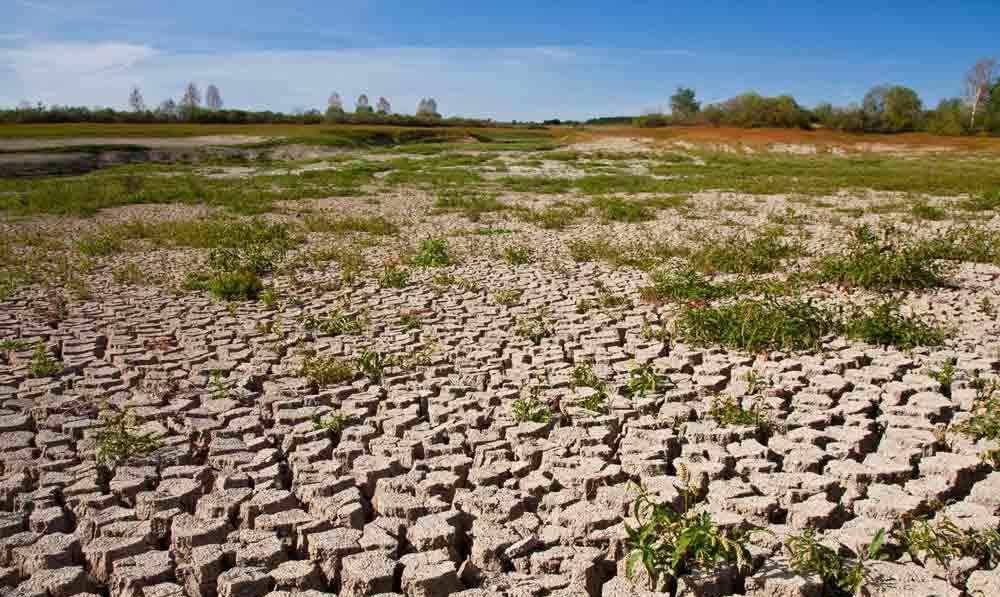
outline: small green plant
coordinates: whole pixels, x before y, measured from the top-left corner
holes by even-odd
[[[161,447],[161,441],[155,433],[149,432],[139,432],[135,416],[129,407],[121,409],[107,408],[101,413],[101,420],[102,426],[97,435],[97,449],[96,458],[99,463],[110,463],[113,468],[126,463],[133,458],[140,458],[145,457]]]
[[[947,213],[943,208],[932,205],[925,200],[915,202],[911,208],[911,214],[916,218],[920,220],[936,221],[940,221],[947,218]]]
[[[218,298],[226,301],[247,300],[252,300],[257,298],[264,287],[261,278],[255,273],[248,271],[235,271],[233,272],[221,272],[210,274],[199,273],[189,275],[184,285],[188,290],[206,290]]]
[[[312,417],[313,431],[325,431],[338,436],[351,422],[350,417],[338,412],[333,412],[325,418],[321,418],[318,414]]]
[[[609,399],[608,392],[608,384],[595,373],[591,364],[587,363],[581,363],[574,367],[571,374],[571,383],[574,388],[581,387],[591,388],[595,392],[576,399],[575,405],[586,410],[596,413],[607,413]]]
[[[651,220],[656,217],[654,212],[641,203],[616,197],[599,197],[592,200],[591,204],[596,208],[602,219],[606,222],[614,222],[633,223]]]
[[[346,383],[352,381],[357,374],[351,362],[343,360],[330,356],[322,356],[316,355],[305,359],[299,373],[320,387]]]
[[[447,265],[451,262],[448,252],[448,244],[446,240],[442,238],[427,238],[422,241],[415,255],[411,258],[410,262],[414,265],[420,267],[439,267]]]
[[[527,392],[522,391],[522,395],[512,403],[512,414],[515,420],[520,423],[526,422],[547,423],[550,421],[553,415],[551,408],[538,398],[542,389],[538,386],[532,386]],[[524,396],[525,392],[528,396]]]
[[[625,392],[634,399],[640,399],[673,386],[672,382],[668,376],[657,373],[651,364],[639,365],[630,370]]]
[[[404,288],[408,285],[410,276],[408,271],[394,264],[387,264],[383,269],[378,279],[379,286],[382,288],[394,288],[399,289]]]
[[[267,288],[259,294],[260,301],[266,308],[272,310],[276,309],[281,299],[281,293],[275,288],[272,286]]]
[[[305,329],[322,333],[328,335],[355,334],[360,333],[366,325],[365,319],[357,314],[344,313],[340,309],[336,309],[323,316],[307,315],[301,317],[301,321]]]
[[[504,261],[513,266],[523,265],[534,261],[534,251],[529,247],[518,245],[508,245],[503,249],[502,254]]]
[[[511,306],[519,304],[524,291],[520,289],[505,289],[495,292],[493,298],[496,303],[503,306]]]
[[[98,233],[81,238],[76,244],[77,250],[81,253],[91,257],[110,256],[121,252],[123,248],[120,238],[104,233]]]
[[[4,352],[7,353],[25,349],[29,346],[25,341],[17,339],[5,339],[0,341],[0,352]]]
[[[801,248],[796,244],[785,241],[779,228],[768,228],[756,236],[750,237],[739,235],[723,240],[704,244],[691,254],[690,259],[693,266],[705,272],[719,272],[749,274],[759,274],[772,272],[780,268],[784,260],[801,254]]]
[[[223,379],[221,372],[217,370],[213,370],[210,375],[209,385],[211,389],[210,394],[210,398],[214,400],[221,400],[230,398],[231,396],[229,388]]]
[[[770,386],[770,382],[755,369],[749,369],[744,376],[744,380],[747,385],[746,390],[746,394],[751,396],[759,394]]]
[[[814,529],[808,528],[800,534],[787,537],[784,545],[789,557],[790,569],[799,575],[818,575],[828,590],[835,595],[858,595],[864,585],[872,579],[869,561],[884,559],[882,549],[886,535],[884,528],[878,531],[864,550],[852,551],[852,558],[845,558],[836,550],[820,542]]]
[[[287,226],[278,223],[270,224],[257,219],[246,222],[227,223],[219,233],[217,244],[209,253],[209,265],[215,272],[240,272],[261,275],[274,270],[295,242],[290,236]]]
[[[304,219],[305,228],[311,232],[326,233],[361,232],[379,236],[396,235],[399,231],[399,226],[381,216],[363,216],[359,217],[349,216],[335,219],[316,214],[307,214]]]
[[[922,518],[908,519],[894,526],[893,534],[915,562],[925,565],[927,561],[932,559],[943,567],[947,567],[952,560],[964,557],[974,557],[988,568],[994,568],[1000,556],[1000,532],[994,529],[970,530],[961,530],[948,516],[939,516],[933,522]]]
[[[976,391],[976,397],[973,404],[972,415],[959,423],[952,426],[952,430],[967,436],[977,441],[985,439],[995,443],[1000,442],[1000,381],[995,379],[988,382],[983,378],[976,378],[972,384]],[[982,456],[984,460],[991,462],[995,466],[1000,467],[1000,447],[987,450]]]
[[[718,344],[754,353],[770,350],[806,350],[819,348],[825,336],[840,330],[840,323],[831,311],[805,299],[789,299],[783,300],[767,297],[762,299],[742,299],[732,303],[719,306],[705,306],[689,305],[682,310],[677,323],[678,333],[689,341],[701,345]]]
[[[946,332],[923,321],[915,316],[904,315],[900,311],[900,300],[887,297],[867,309],[856,309],[846,325],[845,332],[849,337],[859,339],[869,343],[884,346],[893,346],[906,350],[919,346],[935,346],[943,344],[947,336]]]
[[[997,312],[996,308],[992,302],[988,297],[984,296],[979,302],[977,306],[977,310],[982,314],[988,317],[995,317]]]
[[[750,555],[747,545],[750,534],[742,530],[726,530],[715,524],[709,512],[691,512],[689,502],[691,494],[686,470],[681,472],[685,496],[683,509],[677,510],[667,503],[658,503],[643,489],[632,505],[632,514],[637,526],[625,523],[626,575],[632,578],[638,565],[642,565],[653,582],[657,585],[690,573],[707,573],[717,570],[720,566],[731,565],[744,572],[749,570]]]
[[[365,350],[360,353],[356,360],[358,368],[374,383],[379,385],[383,383],[385,369],[392,366],[396,365],[395,360],[390,356],[384,353],[377,351]]]
[[[147,274],[142,271],[136,263],[129,262],[115,268],[112,273],[113,281],[118,284],[132,286],[139,285],[143,283],[146,279]]]
[[[951,386],[955,377],[956,369],[954,361],[950,359],[937,369],[930,368],[926,371],[927,375],[941,384],[942,392],[945,396],[950,397],[951,393]]]
[[[855,229],[853,242],[844,255],[829,256],[821,260],[815,276],[822,281],[850,288],[855,287],[869,289],[918,289],[945,285],[943,266],[933,258],[926,248],[917,243],[899,242],[897,232],[892,229],[885,231],[881,237],[866,225]]]
[[[44,344],[38,343],[36,346],[28,366],[30,376],[36,378],[47,377],[55,375],[62,371],[63,367],[62,363],[56,359],[49,353]]]
[[[528,339],[535,344],[540,344],[541,340],[554,334],[553,322],[549,318],[546,309],[540,309],[531,314],[517,319],[515,327],[515,335]]]
[[[640,289],[640,296],[646,301],[661,302],[706,301],[712,300],[730,295],[731,291],[727,286],[713,283],[692,267],[656,271],[651,276],[652,284]]]
[[[737,400],[730,396],[718,396],[713,398],[706,416],[716,421],[721,427],[738,426],[751,426],[766,432],[770,428],[770,421],[767,408],[759,399],[748,409],[744,408]]]
[[[405,329],[410,330],[419,329],[422,324],[422,318],[415,312],[410,311],[400,312],[398,321]]]

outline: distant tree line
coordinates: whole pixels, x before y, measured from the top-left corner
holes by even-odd
[[[411,126],[491,126],[493,122],[485,119],[443,118],[439,112],[436,100],[432,98],[420,99],[414,115],[395,114],[387,97],[379,97],[373,108],[367,95],[363,94],[356,99],[354,112],[346,112],[339,94],[331,93],[325,113],[318,110],[297,110],[292,113],[224,109],[221,91],[212,83],[206,88],[203,100],[200,88],[193,82],[186,86],[179,102],[170,97],[152,109],[147,105],[140,89],[134,86],[128,95],[128,111],[103,108],[34,104],[22,102],[14,109],[0,109],[0,122],[9,123],[152,123],[185,122],[207,124],[317,124],[322,123],[389,124]]]
[[[676,125],[704,125],[752,128],[761,127],[808,128],[820,127],[850,132],[892,133],[922,131],[945,135],[1000,134],[1000,72],[995,58],[977,60],[964,77],[962,97],[941,100],[935,108],[928,110],[915,90],[901,85],[878,85],[869,90],[858,104],[836,107],[829,103],[821,103],[811,110],[802,106],[790,95],[766,97],[754,92],[745,93],[724,101],[703,106],[697,99],[694,89],[679,87],[670,99],[670,110],[651,110],[634,119],[636,126],[653,127]]]

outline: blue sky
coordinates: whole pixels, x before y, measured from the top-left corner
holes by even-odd
[[[139,85],[150,105],[180,93],[187,80],[218,85],[228,106],[258,109],[323,108],[330,92],[338,91],[350,106],[359,93],[389,98],[397,112],[412,113],[421,97],[434,96],[445,115],[488,116],[503,119],[577,118],[613,114],[633,114],[665,104],[676,85],[693,86],[703,101],[717,101],[750,89],[766,94],[790,93],[809,107],[825,99],[840,105],[859,100],[867,88],[882,82],[913,86],[928,104],[960,93],[962,74],[976,58],[1000,54],[999,2],[866,2],[754,1],[734,2],[524,1],[482,2],[410,1],[236,2],[230,1],[0,0],[0,106],[12,106],[22,99],[52,103],[124,107],[130,86]]]

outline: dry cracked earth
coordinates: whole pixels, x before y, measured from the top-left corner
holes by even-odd
[[[375,264],[429,235],[448,235],[453,265],[414,269],[405,288],[383,288],[369,275],[345,284],[339,264],[328,262],[270,276],[278,304],[220,301],[206,294],[111,280],[113,265],[132,260],[149,280],[178,275],[205,252],[156,248],[110,256],[90,274],[91,298],[56,300],[51,289],[29,286],[0,303],[0,338],[20,341],[0,358],[0,594],[39,597],[92,594],[116,597],[460,596],[637,595],[816,597],[833,594],[818,576],[792,573],[783,538],[814,528],[827,544],[857,548],[904,517],[948,517],[961,529],[1000,529],[1000,475],[980,455],[991,446],[948,431],[947,424],[970,414],[977,392],[971,380],[995,378],[1000,367],[998,319],[975,310],[980,299],[1000,294],[1000,267],[963,263],[954,286],[910,295],[909,308],[955,327],[955,335],[942,347],[898,350],[830,336],[816,352],[749,354],[716,346],[698,346],[656,332],[669,327],[669,307],[640,300],[645,272],[568,259],[567,242],[601,233],[620,241],[685,234],[712,238],[717,227],[751,226],[790,206],[809,216],[810,247],[836,246],[845,235],[824,213],[780,195],[749,201],[752,211],[725,211],[738,196],[707,192],[695,196],[702,218],[664,209],[653,222],[623,224],[584,220],[564,230],[540,229],[497,213],[489,224],[512,233],[486,237],[461,232],[479,226],[456,214],[433,214],[431,194],[413,189],[373,190],[378,203],[349,198],[316,200],[309,207],[333,214],[379,213],[403,225],[399,237],[386,241],[348,234]],[[747,566],[724,565],[654,587],[641,568],[626,575],[627,535],[639,491],[679,508],[688,491],[719,528],[769,530],[751,535]],[[981,559],[960,557],[917,563],[905,555],[871,565],[867,594],[915,597],[1000,595],[1000,573]],[[361,372],[326,386],[302,374],[309,354],[351,360],[366,350],[401,357],[386,364],[383,379]],[[155,451],[118,462],[98,459],[109,408],[129,413],[130,438],[156,436]],[[770,426],[722,425],[708,415],[714,400],[722,396],[766,404]],[[96,219],[179,218],[199,213],[191,207],[135,206],[106,212]],[[572,371],[584,363],[606,384],[607,403],[599,413],[578,405],[596,390],[574,383]],[[94,225],[94,219],[42,218],[5,223],[71,235]],[[363,315],[364,329],[340,334],[303,324],[331,312]],[[648,363],[660,377],[644,396],[629,396],[630,371]],[[546,422],[516,421],[515,407],[534,397],[553,414]],[[512,242],[534,247],[534,261],[513,266],[497,256]],[[39,343],[60,366],[42,376],[30,372]],[[518,326],[538,315],[551,332],[534,340],[517,334]],[[945,384],[929,374],[948,362],[956,373]],[[554,198],[522,194],[508,199],[541,206]],[[329,242],[323,235],[310,234],[300,253]],[[592,299],[598,307],[580,310],[580,299]],[[337,415],[336,429],[316,425]],[[841,202],[872,200],[844,195]],[[625,300],[601,301],[609,292]]]

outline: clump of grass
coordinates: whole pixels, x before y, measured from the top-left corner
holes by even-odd
[[[987,440],[996,443],[1000,443],[1000,381],[985,382],[982,378],[977,378],[974,385],[976,389],[976,397],[974,401],[971,416],[959,423],[952,426],[952,430],[967,436],[976,441]],[[1000,448],[993,448],[983,454],[984,460],[990,461],[994,466],[1000,467]]]
[[[445,213],[459,212],[470,221],[478,222],[484,214],[502,211],[509,209],[508,205],[497,199],[495,195],[481,192],[471,192],[464,190],[447,190],[438,194],[434,206],[437,211]]]
[[[759,399],[748,409],[743,407],[737,400],[730,396],[718,396],[713,399],[707,412],[707,416],[716,421],[721,427],[736,426],[751,426],[764,431],[770,429],[770,421],[767,408]]]
[[[515,334],[520,337],[527,338],[536,345],[540,344],[541,340],[554,334],[553,322],[548,316],[547,310],[540,309],[529,315],[524,316],[517,319],[515,327]]]
[[[320,387],[346,383],[352,381],[356,376],[356,371],[351,362],[329,356],[315,355],[305,359],[300,370],[301,375]]]
[[[760,299],[741,299],[732,303],[716,306],[688,306],[681,311],[677,324],[679,334],[691,342],[702,345],[718,344],[754,353],[770,350],[801,350],[818,349],[824,337],[839,330],[840,326],[833,312],[808,300],[798,299],[781,300],[771,297]]]
[[[893,534],[914,561],[922,565],[932,559],[946,569],[953,560],[964,557],[972,557],[978,560],[988,569],[992,569],[1000,558],[1000,533],[996,529],[962,530],[948,516],[940,516],[932,522],[922,519],[905,520],[900,524],[894,526]]]
[[[632,267],[642,270],[648,270],[668,259],[675,257],[687,256],[690,251],[686,248],[663,243],[641,244],[637,243],[629,244],[616,244],[605,238],[596,238],[592,239],[580,239],[569,241],[567,247],[573,260],[578,262],[603,261],[615,267]]]
[[[575,405],[586,410],[597,413],[607,412],[609,399],[608,392],[608,384],[595,373],[591,364],[583,363],[574,367],[571,374],[571,383],[574,388],[585,387],[594,390],[593,394],[586,395],[576,400]]]
[[[402,268],[395,264],[387,264],[383,269],[379,276],[378,281],[380,288],[394,288],[398,289],[405,288],[409,283],[410,274],[406,269]]]
[[[915,289],[941,286],[945,284],[943,268],[924,247],[918,244],[901,242],[892,238],[896,234],[891,229],[880,238],[868,225],[856,228],[853,242],[845,254],[826,257],[820,261],[816,275],[820,280],[846,287],[856,287],[868,289]]]
[[[912,216],[920,220],[935,221],[940,221],[947,218],[947,213],[943,208],[932,205],[926,201],[918,201],[912,205],[910,212]]]
[[[519,303],[523,294],[523,290],[519,289],[506,289],[495,292],[493,298],[497,304],[504,306],[512,306]]]
[[[518,214],[521,219],[544,229],[551,230],[561,230],[571,225],[587,211],[580,206],[564,203],[556,205],[550,206],[537,210],[519,210]]]
[[[952,227],[931,239],[922,240],[919,246],[929,259],[938,259],[984,263],[1000,264],[1000,237],[993,231],[985,227],[968,225]]]
[[[414,265],[420,267],[439,267],[447,265],[451,262],[448,252],[448,244],[446,240],[442,238],[427,238],[421,242],[415,255],[411,258],[410,262]]]
[[[304,328],[311,331],[317,331],[327,335],[356,334],[362,331],[366,324],[365,319],[357,314],[342,313],[340,309],[336,309],[322,316],[318,316],[310,314],[300,317]]]
[[[956,369],[954,361],[950,359],[936,369],[930,367],[926,372],[927,375],[941,384],[941,390],[943,395],[950,397],[951,391],[951,386],[955,377]]]
[[[105,231],[106,232],[93,234],[86,236],[77,241],[76,247],[79,252],[90,257],[110,256],[119,253],[123,250],[121,239]]]
[[[850,318],[845,327],[845,331],[848,336],[873,344],[884,346],[894,346],[905,350],[920,346],[937,346],[943,344],[947,336],[946,332],[925,322],[914,316],[903,315],[900,311],[900,300],[891,298],[882,300],[867,309],[857,309]]]
[[[540,176],[536,177],[530,176],[509,176],[497,180],[506,190],[516,192],[546,194],[556,194],[567,193],[572,189],[573,183],[571,179]]]
[[[331,218],[316,214],[307,214],[304,218],[304,225],[309,232],[324,233],[362,232],[373,235],[385,236],[398,234],[399,227],[382,216],[349,216],[337,218]]]
[[[599,197],[592,200],[591,204],[598,212],[601,218],[605,221],[631,223],[647,221],[655,219],[655,214],[642,203],[614,197]]]
[[[694,268],[689,266],[684,268],[655,271],[651,276],[651,284],[640,289],[640,295],[644,300],[658,302],[708,301],[732,295],[732,288],[727,285],[713,283]]]
[[[156,434],[139,432],[135,414],[127,407],[122,409],[106,409],[101,414],[102,427],[97,435],[97,449],[96,458],[99,463],[109,463],[114,467],[127,463],[133,458],[141,458],[147,456],[161,447],[162,443]]]
[[[211,274],[199,273],[188,274],[183,287],[188,290],[203,290],[209,292],[218,298],[226,301],[245,300],[255,300],[264,288],[263,282],[257,274],[247,271],[235,271],[233,272],[219,272]]]
[[[540,386],[532,386],[528,391],[526,396],[522,395],[512,403],[512,414],[515,420],[519,423],[527,422],[548,423],[552,418],[553,414],[551,408],[538,398],[541,390]]]
[[[365,350],[360,353],[356,360],[358,368],[375,384],[383,384],[385,369],[396,364],[395,360],[391,356],[379,351],[369,350]]]
[[[334,412],[322,419],[318,414],[312,418],[313,431],[325,431],[333,434],[338,437],[351,422],[350,417],[338,412]]]
[[[422,321],[419,315],[413,312],[401,312],[398,321],[406,330],[420,329]]]
[[[630,370],[628,379],[626,383],[625,393],[633,399],[640,399],[673,386],[673,384],[669,377],[661,373],[657,373],[651,364],[638,365]]]
[[[28,366],[28,371],[30,376],[35,378],[48,377],[58,374],[63,370],[63,364],[52,356],[48,351],[43,343],[38,343],[35,348]]]
[[[529,247],[521,245],[507,245],[502,252],[503,259],[509,264],[513,266],[523,265],[534,261],[534,251]]]
[[[1000,188],[993,191],[975,195],[957,204],[961,209],[974,212],[993,211],[1000,211]]]
[[[142,271],[136,263],[129,262],[115,268],[112,272],[112,278],[115,283],[128,286],[141,285],[147,278],[147,274]]]
[[[772,228],[752,237],[738,235],[721,242],[706,243],[692,253],[689,259],[694,266],[705,272],[719,272],[749,274],[771,273],[781,267],[785,259],[798,255],[801,251],[800,247],[783,239],[780,229]]]
[[[223,300],[255,300],[264,287],[260,276],[273,271],[296,241],[290,235],[287,227],[282,224],[269,224],[257,219],[246,222],[226,223],[217,233],[208,261],[211,272],[197,272],[189,274],[184,287],[191,290],[206,290]]]

